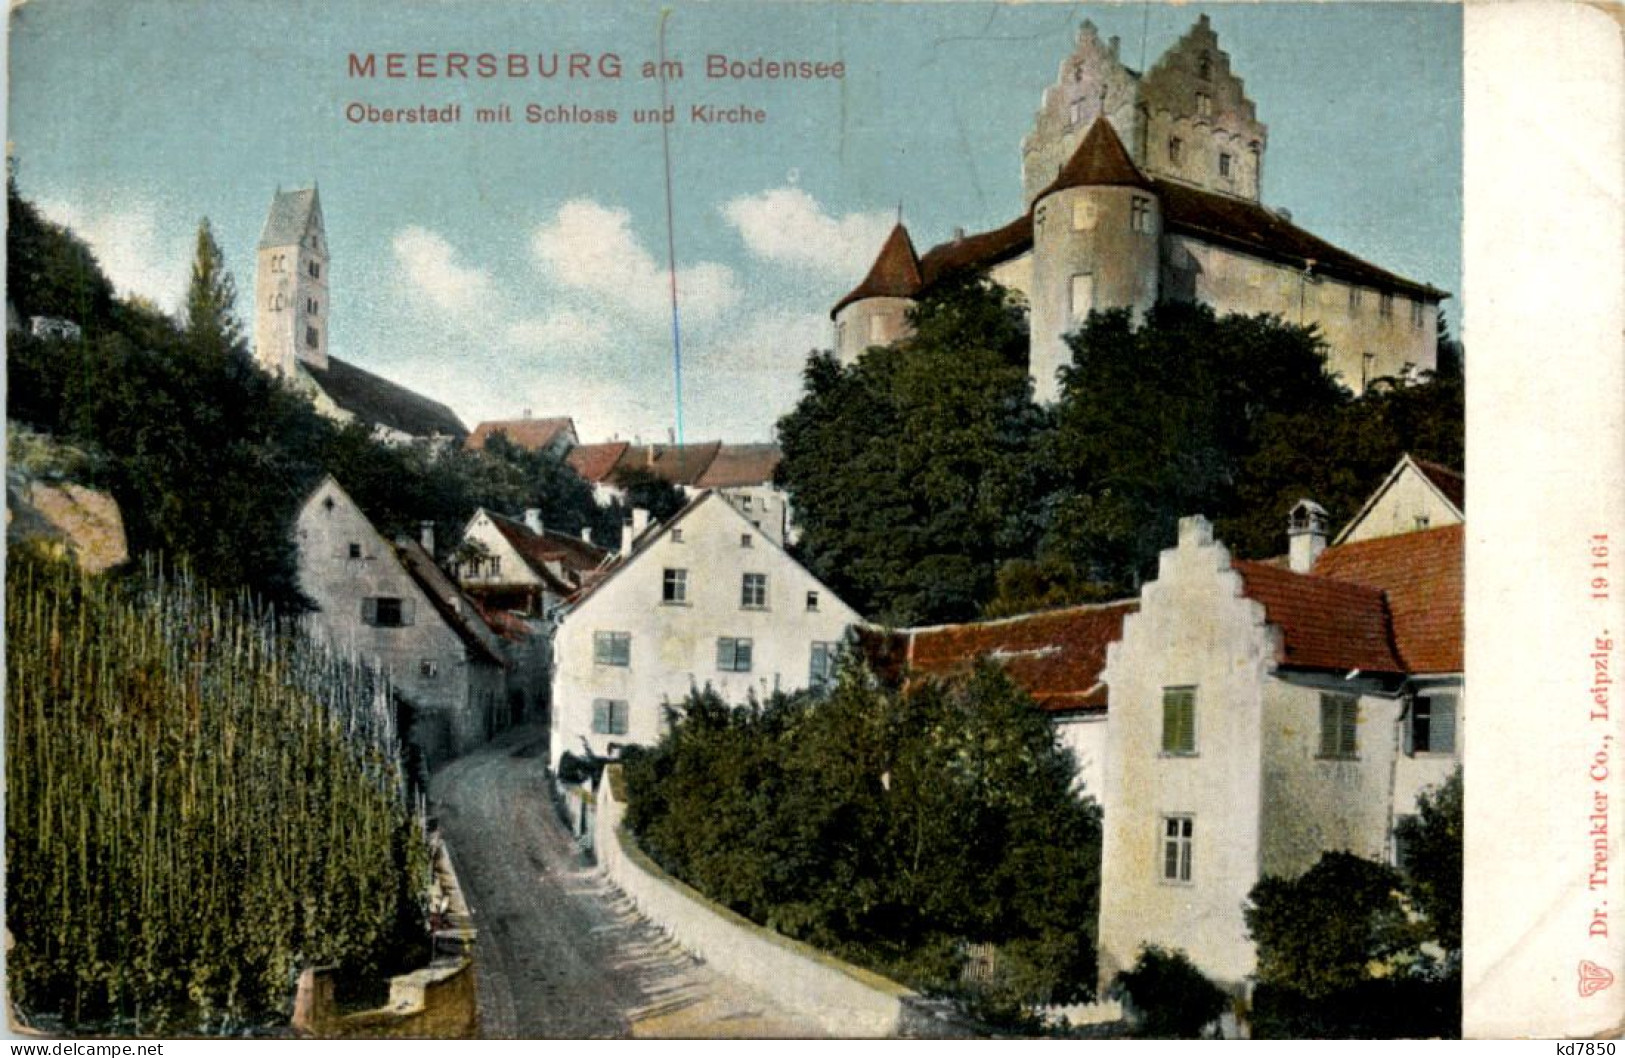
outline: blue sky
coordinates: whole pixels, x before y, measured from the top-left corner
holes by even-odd
[[[656,54],[660,6],[646,3],[413,2],[34,0],[12,13],[9,136],[24,193],[87,237],[121,289],[178,305],[197,218],[210,217],[239,286],[239,311],[251,318],[254,248],[273,189],[320,184],[331,248],[332,352],[446,401],[465,419],[573,414],[583,438],[664,437],[674,421],[660,128],[631,123],[630,111],[658,103],[659,87],[635,68]],[[1020,212],[1019,143],[1084,18],[1119,38],[1129,66],[1153,61],[1206,10],[1269,131],[1263,198],[1312,231],[1395,272],[1459,293],[1461,272],[1461,11],[1449,4],[1002,5],[998,4],[670,3],[666,54],[685,63],[686,79],[668,86],[674,103],[748,104],[768,111],[763,126],[671,126],[675,234],[684,312],[685,437],[764,441],[796,397],[806,350],[829,343],[828,307],[861,277],[899,205],[921,251],[963,226],[974,231],[1007,222]],[[627,65],[622,80],[350,80],[346,60],[349,52],[616,52]],[[842,81],[749,83],[706,80],[706,54],[845,62]],[[617,108],[614,127],[472,124],[470,109],[502,103]],[[357,101],[383,106],[462,103],[464,124],[366,128],[345,121],[345,105]]]

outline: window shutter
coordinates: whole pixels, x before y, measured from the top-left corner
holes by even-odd
[[[368,597],[362,599],[362,619],[364,623],[371,625],[377,624],[377,599],[373,597]]]
[[[1339,736],[1339,756],[1351,758],[1357,755],[1357,738],[1358,698],[1343,698],[1340,704],[1341,710]]]
[[[592,729],[594,733],[606,733],[610,732],[609,721],[609,702],[602,699],[593,700]]]
[[[1432,729],[1429,747],[1430,752],[1451,753],[1456,752],[1456,711],[1457,701],[1454,695],[1443,695],[1430,698],[1432,706]]]
[[[1324,757],[1335,757],[1338,752],[1337,726],[1339,706],[1338,699],[1332,695],[1322,695],[1320,701],[1320,711],[1321,715],[1319,756]]]
[[[1402,752],[1408,756],[1414,755],[1417,750],[1415,734],[1420,714],[1426,700],[1420,697],[1416,697],[1411,700],[1409,715],[1406,721],[1402,726]]]
[[[410,598],[403,598],[400,602],[400,624],[403,626],[409,626],[414,623],[415,607],[415,600]]]

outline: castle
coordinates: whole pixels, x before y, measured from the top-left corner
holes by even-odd
[[[379,439],[394,443],[420,439],[462,441],[468,430],[448,407],[330,354],[329,254],[318,190],[276,191],[258,244],[255,283],[255,355],[260,367],[310,395],[319,413],[342,422],[358,420],[368,424]]]
[[[1148,70],[1137,72],[1121,63],[1117,38],[1104,42],[1086,21],[1022,144],[1023,213],[999,229],[956,237],[920,255],[901,222],[892,230],[865,279],[832,308],[838,359],[848,365],[870,346],[891,344],[909,335],[908,312],[917,299],[950,274],[978,270],[1027,299],[1031,323],[1029,366],[1037,400],[1049,404],[1059,397],[1058,371],[1072,356],[1064,337],[1096,309],[1129,308],[1138,316],[1160,300],[1202,301],[1221,313],[1274,314],[1290,324],[1316,324],[1329,349],[1327,366],[1356,394],[1376,379],[1432,369],[1436,362],[1436,324],[1443,291],[1387,272],[1297,227],[1285,211],[1271,210],[1260,202],[1267,132],[1205,15]]]

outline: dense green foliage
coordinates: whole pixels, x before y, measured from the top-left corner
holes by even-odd
[[[1024,312],[1008,292],[985,281],[962,281],[928,295],[911,314],[916,333],[898,349],[872,349],[845,369],[827,354],[814,355],[805,371],[805,397],[778,425],[782,480],[792,495],[802,536],[799,553],[810,569],[862,613],[899,624],[968,618],[992,594],[999,562],[1030,553],[1037,539],[1037,443],[1046,419],[1032,403],[1025,364],[1027,336]]]
[[[1462,901],[1464,870],[1464,792],[1462,772],[1459,766],[1446,782],[1422,795],[1415,815],[1401,820],[1396,829],[1406,852],[1405,868],[1409,891],[1417,909],[1425,916],[1437,945],[1458,958],[1462,945]]]
[[[1021,313],[1008,294],[984,281],[934,291],[914,312],[917,335],[893,348],[871,350],[846,369],[824,354],[808,362],[803,400],[778,426],[785,457],[780,473],[804,530],[801,557],[860,611],[894,623],[945,621],[1121,596],[1153,572],[1157,553],[1172,543],[1178,518],[1199,512],[1214,521],[1219,536],[1239,557],[1269,557],[1285,550],[1285,514],[1300,497],[1315,499],[1338,525],[1349,519],[1405,452],[1459,468],[1464,464],[1461,352],[1440,326],[1440,371],[1417,380],[1376,380],[1357,401],[1328,374],[1319,334],[1269,316],[1218,316],[1204,304],[1158,304],[1138,325],[1126,310],[1096,312],[1069,338],[1074,361],[1062,370],[1062,396],[1052,410],[1032,406],[1025,379],[1026,334]]]
[[[979,997],[1012,1012],[1022,1003],[1067,1002],[1089,995],[1094,979],[1100,833],[1099,810],[1073,793],[1074,765],[1069,753],[1056,747],[1047,719],[1000,671],[989,667],[949,684],[928,684],[902,694],[879,686],[863,668],[848,664],[826,699],[805,695],[730,708],[713,691],[696,692],[677,709],[678,721],[660,743],[626,765],[630,826],[645,850],[668,871],[752,920],[927,990],[963,993],[968,944],[991,945],[997,967]]]
[[[1439,922],[1416,916],[1402,877],[1395,869],[1342,852],[1327,852],[1311,870],[1295,880],[1268,876],[1253,886],[1245,913],[1248,929],[1257,946],[1258,963],[1253,1025],[1257,1037],[1427,1037],[1460,1035],[1459,947],[1438,952]],[[1459,816],[1454,834],[1457,870],[1461,862]],[[1459,945],[1459,904],[1454,911]]]
[[[1206,1027],[1216,1021],[1229,1005],[1229,998],[1224,991],[1203,975],[1182,951],[1169,951],[1151,944],[1143,949],[1133,967],[1118,974],[1112,985],[1113,993],[1124,996],[1137,1015],[1139,1034],[1156,1038],[1198,1038]]]
[[[261,371],[249,357],[232,313],[233,291],[206,223],[199,232],[185,327],[141,303],[117,301],[88,250],[70,233],[43,220],[11,187],[10,295],[23,312],[58,312],[81,323],[83,336],[72,341],[13,332],[8,343],[8,417],[95,454],[98,484],[110,490],[119,504],[133,553],[152,552],[186,563],[208,584],[231,591],[246,587],[284,611],[300,609],[291,526],[298,505],[325,473],[332,473],[382,532],[416,535],[421,521],[434,521],[439,541],[452,542],[479,505],[510,514],[527,507],[541,508],[546,525],[569,533],[591,525],[600,541],[618,534],[619,512],[596,508],[589,487],[555,456],[528,453],[497,441],[482,452],[380,444],[363,424],[339,425],[318,415],[308,400]]]
[[[226,604],[179,580],[149,574],[120,581],[84,577],[69,565],[14,552],[8,560],[6,610],[6,864],[9,995],[23,1014],[72,1027],[147,1032],[220,1031],[285,1015],[297,972],[308,965],[335,964],[358,973],[394,967],[424,947],[428,858],[419,819],[408,813],[387,688],[366,672],[273,628],[267,617],[245,604]]]

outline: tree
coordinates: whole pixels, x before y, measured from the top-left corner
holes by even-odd
[[[1069,339],[1074,361],[1061,371],[1062,395],[1047,461],[1065,473],[1038,558],[1074,566],[1078,580],[1131,591],[1152,568],[1159,550],[1172,541],[1178,518],[1199,512],[1219,521],[1237,513],[1244,470],[1274,416],[1330,416],[1350,398],[1326,371],[1323,344],[1314,328],[1289,325],[1272,316],[1219,316],[1200,303],[1166,302],[1153,307],[1138,326],[1128,310],[1096,311]]]
[[[1117,975],[1112,986],[1112,992],[1126,997],[1139,1019],[1141,1033],[1154,1038],[1198,1038],[1204,1029],[1220,1017],[1229,1004],[1226,993],[1201,973],[1182,951],[1170,951],[1151,944],[1144,948],[1132,968]]]
[[[222,355],[241,349],[243,340],[241,327],[234,314],[236,293],[234,280],[225,267],[224,257],[213,235],[209,220],[205,218],[200,221],[196,237],[194,258],[185,307],[185,332],[198,352]]]
[[[1044,465],[1035,455],[1046,417],[1032,402],[1025,366],[1027,335],[1024,310],[1011,293],[980,277],[962,276],[940,284],[910,312],[914,335],[892,348],[872,348],[847,368],[828,354],[815,354],[805,368],[803,399],[778,425],[783,458],[778,480],[790,493],[803,534],[799,554],[812,570],[861,611],[897,623],[964,619],[993,595],[996,569],[1004,559],[1029,555],[1038,535],[1037,511]]]
[[[1434,939],[1449,953],[1459,953],[1462,945],[1462,920],[1464,805],[1462,770],[1458,767],[1444,783],[1420,796],[1415,815],[1402,819],[1396,830],[1406,850],[1407,889],[1426,918]]]
[[[648,511],[656,522],[665,522],[687,503],[681,490],[651,469],[644,467],[626,467],[617,470],[613,477],[614,484],[625,492],[625,501],[619,504],[620,513],[640,508]]]

